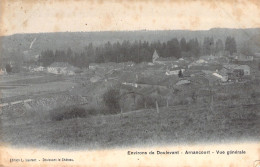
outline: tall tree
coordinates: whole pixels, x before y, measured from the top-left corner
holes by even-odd
[[[197,38],[193,39],[192,39],[188,41],[187,46],[187,51],[191,53],[191,54],[195,56],[199,56],[200,50],[199,42],[198,42]]]
[[[214,50],[214,41],[213,37],[209,38],[210,37],[205,37],[203,43],[203,53],[204,55],[208,55],[213,54]]]
[[[243,43],[241,49],[240,47],[240,52],[245,55],[250,56],[254,55],[253,54],[253,52],[251,48],[250,49],[250,44],[246,43]]]
[[[47,51],[42,51],[39,58],[39,62],[43,64],[42,65],[45,67],[48,66],[54,62],[55,61],[54,54],[52,50],[45,50]]]
[[[216,54],[217,53],[224,50],[224,45],[221,39],[218,39],[216,43],[215,50]]]
[[[116,60],[115,56],[112,54],[112,45],[109,41],[105,44],[104,48],[105,58],[105,62],[111,62],[109,61],[115,62]]]
[[[187,43],[185,38],[182,38],[180,41],[180,43],[181,51],[186,52],[187,50]]]
[[[228,36],[226,39],[225,44],[225,50],[229,52],[231,55],[236,52],[237,52],[236,43],[235,39],[232,37]]]
[[[173,57],[180,58],[181,56],[181,51],[179,43],[177,38],[175,38],[167,42],[166,47],[166,57]]]
[[[92,43],[88,43],[90,44],[86,47],[85,46],[86,54],[90,62],[94,62],[95,58],[95,51],[94,47]]]

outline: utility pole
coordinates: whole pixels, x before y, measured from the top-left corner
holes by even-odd
[[[159,108],[158,103],[156,99],[156,105],[157,113],[161,112],[159,110]]]

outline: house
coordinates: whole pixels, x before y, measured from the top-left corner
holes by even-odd
[[[138,86],[138,84],[134,83],[123,82],[122,84],[124,85],[131,86],[137,88]]]
[[[153,63],[156,64],[160,64],[165,65],[169,64],[176,63],[176,60],[178,60],[174,57],[165,57],[167,58],[159,57],[159,56],[156,50],[155,49],[153,56]]]
[[[228,76],[228,80],[233,80],[237,81],[241,80],[244,76],[249,76],[250,74],[250,67],[247,65],[241,65],[227,64],[229,65],[224,65],[224,69],[221,70],[221,72],[226,74]]]
[[[173,62],[174,64],[177,59],[174,57],[170,57],[162,58],[164,57],[160,57],[154,61],[154,65],[156,63],[166,65],[171,65]]]
[[[198,59],[200,60],[197,60],[193,62],[188,65],[188,68],[190,68],[194,66],[207,66],[208,64],[208,62],[207,61],[203,59]]]
[[[177,67],[179,66],[176,67],[175,65],[173,69],[173,67],[169,69],[167,69],[165,75],[178,75],[181,70],[182,74],[185,70],[186,69],[181,69]]]
[[[234,60],[239,61],[245,62],[249,61],[253,61],[253,56],[243,55],[245,54],[240,53],[236,53],[234,59]]]
[[[188,80],[181,80],[177,82],[176,84],[177,86],[180,85],[188,84],[192,83]]]
[[[247,65],[241,65],[237,67],[236,66],[234,70],[242,70],[245,76],[246,75],[250,75],[250,67]]]
[[[90,63],[89,65],[89,69],[94,70],[100,69],[105,70],[107,70],[109,68],[113,69],[110,67],[112,67],[116,64],[111,62],[109,63]]]
[[[106,71],[114,69],[118,69],[126,67],[133,67],[135,64],[132,62],[118,63],[112,62],[108,62],[106,63],[90,63],[89,65],[89,69],[91,70],[95,70],[100,69],[98,70],[104,71],[104,70]]]
[[[254,55],[256,60],[258,60],[259,62],[260,58],[260,52],[256,52]]]
[[[220,72],[218,70],[214,71],[206,70],[202,70],[202,71],[208,79],[209,78],[211,77],[212,79],[214,76],[214,80],[221,80],[222,82],[226,82],[228,80],[228,76],[227,75]]]
[[[136,64],[133,62],[132,62],[128,61],[130,62],[117,63],[118,66],[123,67],[132,67]]]
[[[227,64],[229,65],[224,65],[224,68],[228,70],[229,73],[241,73],[241,76],[246,75],[250,75],[250,67],[247,65],[241,65],[231,64]]]
[[[165,74],[166,75],[178,75],[179,74],[179,70],[169,71],[168,69]]]
[[[94,63],[90,63],[89,65],[89,69],[94,70],[99,67],[99,64]]]
[[[36,67],[31,67],[28,69],[32,72],[41,72],[45,70],[46,69],[42,66],[34,66]]]
[[[76,70],[79,69],[75,67],[68,64],[69,63],[59,62],[55,62],[53,63],[48,67],[47,68],[47,72],[55,74],[71,75],[74,75]]]
[[[206,61],[215,60],[217,58],[215,56],[211,55],[204,55],[206,56],[201,56],[200,59]]]
[[[228,80],[228,76],[226,75],[222,75],[218,73],[214,72],[216,73],[211,74],[214,76],[221,79],[222,82],[226,82]]]

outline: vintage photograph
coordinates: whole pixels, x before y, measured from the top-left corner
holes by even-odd
[[[66,148],[83,148],[100,149],[108,147],[173,143],[208,142],[223,142],[245,140],[258,140],[260,136],[260,109],[260,52],[259,47],[260,29],[228,29],[215,28],[204,31],[147,31],[75,32],[40,33],[34,34],[18,34],[2,37],[1,62],[1,100],[2,140],[13,145],[22,146],[32,146]]]
[[[33,148],[57,150],[97,150],[121,148],[197,144],[221,144],[237,142],[259,142],[260,136],[260,28],[253,26],[220,26],[216,25],[204,28],[192,23],[196,28],[178,27],[157,28],[104,29],[68,30],[55,27],[55,31],[22,31],[3,33],[0,38],[0,139],[2,144],[15,148]],[[30,26],[30,20],[37,16],[40,24],[43,16],[35,14],[38,9],[34,6],[33,11],[21,25]],[[59,18],[71,16],[61,12],[55,15]],[[86,20],[82,26],[88,27],[92,24]],[[106,15],[106,20],[113,23],[113,19]],[[161,15],[156,12],[150,16]],[[23,3],[17,5],[23,8]]]

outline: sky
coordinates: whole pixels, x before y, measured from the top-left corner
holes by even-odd
[[[0,35],[10,35],[18,33],[58,32],[100,31],[151,30],[174,30],[178,29],[195,30],[206,30],[212,28],[260,28],[260,0],[221,0],[217,1],[203,0],[162,0],[158,1],[146,0],[131,0],[125,1],[121,0],[100,0],[96,1],[92,0],[85,1],[81,0],[58,0],[54,1],[46,0],[2,0],[0,3]]]

